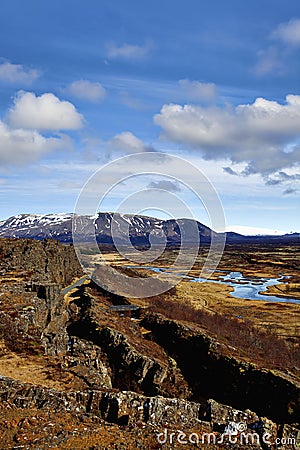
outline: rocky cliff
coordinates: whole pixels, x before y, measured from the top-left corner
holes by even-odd
[[[4,432],[4,445],[11,445],[8,431],[15,428],[14,440],[24,448],[35,448],[44,449],[59,445],[63,448],[71,448],[62,446],[80,431],[81,446],[72,448],[119,448],[119,447],[104,447],[104,445],[84,447],[86,441],[90,444],[92,440],[91,434],[98,428],[98,443],[106,423],[114,424],[126,434],[126,429],[135,431],[135,443],[132,442],[132,432],[123,448],[169,448],[183,448],[187,444],[203,443],[203,448],[213,448],[221,442],[228,448],[240,448],[233,443],[247,444],[245,448],[268,449],[277,448],[273,444],[276,440],[287,443],[283,448],[295,450],[298,440],[298,429],[288,425],[277,425],[273,422],[250,411],[241,411],[211,400],[201,403],[195,403],[180,399],[160,397],[147,397],[130,391],[118,392],[95,390],[72,392],[63,392],[14,381],[5,377],[0,377],[0,404],[11,409],[24,409],[28,415],[26,419],[12,422],[8,413],[7,420],[0,424],[0,431]],[[48,421],[51,413],[64,413],[64,418],[75,416],[79,422],[89,425],[80,430],[80,425],[72,430],[72,419],[58,434],[54,423],[48,424],[47,437],[37,427],[44,418],[39,411],[48,412]],[[144,431],[144,439],[139,439],[139,431],[142,427]],[[146,447],[149,433],[153,433],[150,439],[152,446]],[[114,445],[118,443],[118,436],[116,432]],[[238,429],[233,429],[236,424]],[[160,445],[166,443],[166,447]]]
[[[14,271],[24,271],[28,273],[28,281],[46,281],[56,283],[62,286],[68,285],[75,277],[82,275],[82,270],[74,251],[72,245],[62,245],[57,241],[53,240],[37,241],[33,242],[28,239],[0,239],[0,270],[2,274]]]
[[[231,350],[196,324],[168,319],[161,314],[153,313],[141,307],[133,312],[124,313],[113,309],[111,305],[128,304],[129,300],[107,293],[89,281],[62,295],[62,288],[71,283],[72,279],[82,275],[72,247],[50,241],[44,242],[21,240],[0,240],[1,301],[0,306],[0,360],[5,357],[9,368],[11,355],[35,364],[31,383],[25,382],[23,371],[13,366],[10,376],[4,373],[0,380],[0,431],[6,439],[6,449],[20,444],[25,448],[49,448],[55,444],[63,448],[116,448],[112,438],[124,443],[124,448],[169,448],[170,442],[166,440],[166,447],[160,445],[158,436],[163,440],[166,432],[196,433],[198,437],[209,432],[220,438],[231,427],[240,422],[251,433],[257,433],[261,437],[268,431],[275,443],[275,438],[296,437],[300,419],[300,389],[296,379],[285,373],[261,368],[231,355]],[[260,442],[246,448],[275,448],[275,446]],[[188,448],[177,440],[170,448]],[[48,436],[42,433],[41,424],[47,422]],[[65,411],[65,419],[60,419],[58,411]],[[38,378],[39,371],[49,375]],[[81,441],[76,438],[78,429],[81,435]],[[56,389],[49,389],[55,383]],[[203,448],[217,448],[209,445]]]

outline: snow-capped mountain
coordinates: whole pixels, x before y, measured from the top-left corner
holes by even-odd
[[[0,222],[0,237],[17,238],[30,238],[37,239],[54,238],[64,242],[70,242],[72,234],[72,214],[66,214],[62,213],[60,214],[39,215],[31,214],[21,214],[13,216],[6,220]]]
[[[180,226],[184,224],[185,230],[195,226],[195,221],[189,219],[163,220],[145,216],[104,212],[91,216],[80,216],[80,225],[77,231],[77,241],[85,242],[90,241],[91,235],[95,233],[99,243],[106,244],[128,244],[128,234],[132,244],[138,246],[148,246],[151,238],[160,242],[165,239],[168,245],[177,245],[181,243],[181,237]],[[47,239],[55,239],[65,243],[73,242],[72,231],[74,214],[68,213],[43,215],[29,214],[21,214],[0,222],[0,238],[26,238],[42,240]],[[229,244],[248,241],[252,243],[283,241],[299,242],[300,234],[294,233],[281,236],[246,236],[233,232],[226,232],[226,240]],[[209,243],[212,236],[219,235],[200,222],[196,222],[201,243]],[[76,219],[74,224],[79,225]]]
[[[181,242],[180,229],[180,225],[184,223],[186,227],[195,223],[191,219],[163,220],[151,217],[135,215],[113,213],[99,213],[95,216],[81,216],[80,235],[82,241],[90,240],[91,224],[95,232],[99,243],[113,244],[112,227],[114,231],[114,241],[125,242],[128,238],[128,229],[131,242],[135,245],[149,245],[149,238],[150,232],[152,237],[160,239],[164,237],[169,245],[173,244],[177,244]],[[0,237],[11,238],[28,238],[41,240],[48,238],[56,239],[64,243],[68,243],[72,242],[72,224],[73,214],[63,214],[34,215],[36,214],[21,214],[0,222]],[[198,222],[196,222],[200,238],[202,242],[209,242],[214,232],[208,227]]]

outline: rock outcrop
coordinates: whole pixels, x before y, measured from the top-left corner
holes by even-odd
[[[300,385],[296,380],[284,373],[273,370],[261,369],[250,363],[244,362],[232,356],[228,356],[222,352],[222,345],[216,340],[199,327],[167,319],[159,314],[146,314],[141,324],[151,331],[150,337],[165,349],[175,360],[193,392],[192,398],[197,400],[205,396],[214,398],[221,402],[231,404],[240,409],[249,408],[262,415],[266,415],[276,421],[289,423],[300,422]]]
[[[296,380],[286,373],[259,368],[230,354],[230,350],[196,324],[168,319],[162,315],[138,308],[134,317],[116,311],[110,307],[126,300],[103,291],[91,282],[77,286],[69,291],[63,289],[82,274],[72,246],[64,246],[56,242],[43,242],[14,240],[0,241],[0,272],[3,276],[0,309],[0,337],[12,351],[28,355],[35,354],[56,364],[58,376],[62,379],[62,389],[53,389],[0,376],[0,407],[32,411],[64,411],[80,422],[85,420],[113,424],[119,429],[148,431],[152,433],[152,446],[156,435],[164,436],[166,432],[198,433],[200,437],[205,433],[219,437],[229,436],[236,424],[243,424],[244,430],[261,438],[268,432],[273,440],[288,437],[296,439],[300,420],[300,387]],[[246,448],[273,449],[274,445],[259,441]],[[177,442],[173,448],[190,448]],[[50,448],[40,445],[22,448]],[[23,418],[19,429],[23,431]],[[297,448],[292,444],[284,448]],[[146,445],[135,448],[152,448]],[[24,442],[13,437],[14,442]],[[229,448],[240,448],[230,444]],[[90,446],[85,448],[104,448]]]
[[[83,274],[82,269],[79,263],[72,245],[62,245],[57,241],[53,240],[37,241],[33,241],[29,239],[0,239],[0,273],[10,272],[15,270],[20,271],[26,271],[28,278],[31,282],[52,282],[64,286],[70,284],[74,278]]]
[[[66,393],[22,383],[0,376],[0,403],[6,402],[19,408],[32,408],[43,409],[50,408],[54,411],[75,412],[85,416],[92,414],[99,416],[107,422],[114,423],[120,426],[135,426],[142,423],[146,426],[164,427],[166,432],[173,432],[175,437],[179,430],[193,430],[193,435],[206,442],[209,437],[211,443],[214,435],[218,441],[229,439],[229,443],[243,432],[249,441],[249,436],[253,436],[254,448],[270,449],[276,447],[272,443],[287,436],[292,444],[284,448],[296,448],[298,433],[297,429],[287,426],[278,426],[273,422],[250,411],[242,411],[217,403],[213,399],[201,404],[187,401],[183,399],[166,398],[158,396],[154,397],[148,397],[129,391],[123,392],[101,391],[70,392]],[[266,444],[264,436],[269,436]]]

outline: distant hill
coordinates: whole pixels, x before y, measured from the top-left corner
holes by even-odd
[[[180,231],[180,225],[184,223],[186,228],[189,224],[195,223],[191,219],[163,220],[145,216],[113,213],[99,213],[95,216],[81,216],[81,238],[83,242],[90,240],[91,228],[95,231],[98,242],[104,244],[113,244],[113,240],[111,228],[112,223],[114,220],[115,226],[114,240],[119,243],[127,242],[128,230],[131,242],[135,245],[149,245],[149,235],[156,239],[166,238],[168,245],[176,244],[180,244],[181,240]],[[28,238],[41,240],[51,238],[66,243],[72,242],[72,224],[73,214],[51,214],[47,215],[21,214],[0,222],[0,237],[11,238]],[[218,235],[208,227],[197,221],[197,226],[200,239],[204,242],[210,242],[212,235]]]
[[[140,215],[135,215],[104,212],[93,216],[81,216],[80,239],[84,242],[90,240],[91,230],[95,230],[97,241],[102,244],[112,244],[116,242],[120,244],[128,242],[128,231],[131,243],[136,246],[149,246],[149,238],[160,240],[165,239],[168,246],[177,245],[181,244],[181,239],[180,226],[184,224],[186,230],[195,225],[195,221],[188,219],[177,219],[163,220]],[[14,216],[0,222],[0,238],[28,238],[41,240],[46,239],[56,239],[63,243],[72,243],[72,224],[73,214],[56,214],[39,215],[33,214],[22,214]],[[228,243],[237,243],[262,241],[295,240],[300,240],[300,233],[295,233],[282,236],[244,236],[240,234],[229,231],[226,235],[226,239]],[[196,225],[201,243],[210,243],[212,236],[216,237],[220,235],[196,220]],[[114,221],[114,239],[112,236],[111,226]]]

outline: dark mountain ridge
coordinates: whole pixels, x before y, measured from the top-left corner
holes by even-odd
[[[198,237],[195,237],[195,222],[191,219],[172,219],[164,220],[146,216],[105,212],[101,212],[93,216],[80,216],[80,231],[76,236],[83,242],[90,241],[92,232],[95,232],[98,243],[110,245],[114,243],[123,244],[128,243],[128,235],[132,244],[136,246],[149,246],[151,239],[158,242],[165,240],[168,246],[178,245],[182,242],[181,231],[182,227],[186,230],[194,230],[185,240],[191,245],[198,239],[203,244],[210,244],[212,237],[217,238],[223,236],[196,220],[196,227],[198,231]],[[0,222],[0,238],[27,238],[39,240],[54,239],[64,243],[73,243],[72,230],[74,215],[62,213],[45,215],[29,214],[22,214],[14,216]],[[229,231],[226,235],[226,243],[265,242],[292,241],[297,243],[300,239],[300,234],[296,233],[282,236],[245,236]]]
[[[128,242],[128,234],[133,245],[149,245],[149,237],[160,242],[163,238],[167,240],[167,245],[180,244],[181,240],[181,232],[180,227],[183,226],[187,229],[195,226],[195,222],[189,219],[177,219],[163,220],[145,216],[104,212],[93,216],[80,216],[80,232],[76,235],[84,242],[90,240],[91,236],[91,231],[95,231],[98,242],[103,244],[124,243]],[[26,238],[42,240],[45,239],[55,239],[65,243],[72,243],[72,229],[74,214],[55,214],[45,215],[21,214],[0,222],[0,237],[7,238]],[[210,242],[212,236],[218,235],[208,227],[196,221],[199,237],[202,242]]]

